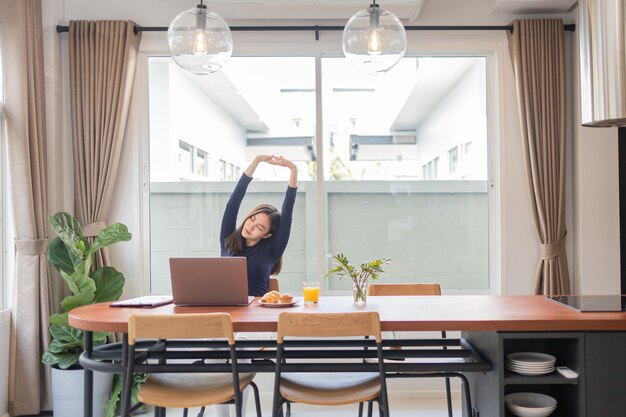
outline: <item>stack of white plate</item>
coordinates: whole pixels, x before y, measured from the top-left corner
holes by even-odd
[[[516,416],[521,417],[547,417],[557,408],[557,401],[553,397],[543,394],[527,392],[519,392],[505,395],[505,403],[510,412]]]
[[[549,354],[533,352],[518,352],[507,355],[506,366],[510,371],[523,375],[541,375],[550,373],[554,371],[556,358]]]

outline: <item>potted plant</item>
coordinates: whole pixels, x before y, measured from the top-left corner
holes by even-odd
[[[71,294],[61,301],[62,313],[52,314],[49,319],[51,339],[50,347],[42,356],[43,363],[52,365],[53,409],[54,415],[67,417],[82,416],[82,369],[78,363],[79,357],[83,350],[83,332],[70,326],[68,322],[68,312],[74,308],[94,303],[118,300],[121,295],[125,280],[124,275],[111,266],[95,267],[95,257],[98,250],[118,242],[129,241],[132,236],[125,225],[118,223],[112,224],[101,231],[91,245],[83,235],[79,222],[71,214],[60,212],[48,218],[49,223],[58,236],[51,241],[48,248],[48,259],[68,285]],[[105,404],[111,388],[112,374],[94,373],[94,416],[104,415]],[[109,333],[93,332],[93,346],[104,344]],[[77,401],[68,401],[68,394],[75,395]],[[64,382],[57,378],[71,378],[73,382]],[[95,391],[102,385],[100,393]],[[105,380],[99,380],[95,378],[100,377]],[[61,392],[65,389],[70,392]]]
[[[358,305],[365,304],[367,299],[367,287],[369,279],[377,280],[380,274],[385,273],[381,266],[390,263],[391,259],[387,258],[376,259],[369,261],[360,264],[360,269],[358,269],[348,261],[347,257],[343,253],[329,255],[333,260],[336,266],[327,272],[326,277],[335,273],[341,278],[348,275],[351,279],[353,284],[353,291],[354,303]]]

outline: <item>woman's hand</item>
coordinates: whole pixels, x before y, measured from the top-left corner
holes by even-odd
[[[273,165],[284,166],[290,169],[291,170],[297,170],[297,168],[295,164],[291,161],[281,156],[274,156],[271,160],[267,161],[269,163]]]
[[[296,165],[291,161],[281,156],[265,155],[257,155],[250,165],[245,171],[245,173],[248,177],[252,177],[255,170],[259,163],[263,162],[267,163],[271,165],[283,166],[289,168],[291,172],[289,183],[289,187],[295,188],[297,183],[297,176],[298,170]]]
[[[295,164],[291,161],[281,156],[276,156],[270,161],[267,162],[274,165],[283,166],[289,168],[291,172],[289,183],[289,187],[296,188],[297,186],[297,178],[298,170]]]
[[[272,155],[257,155],[255,158],[247,168],[244,172],[248,177],[252,177],[254,172],[256,169],[259,163],[265,162],[271,164],[272,162],[276,157]]]

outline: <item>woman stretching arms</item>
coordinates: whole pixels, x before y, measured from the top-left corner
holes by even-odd
[[[249,295],[260,296],[266,294],[270,275],[274,275],[280,272],[283,254],[288,244],[297,189],[297,168],[294,163],[280,156],[259,155],[252,162],[242,175],[228,201],[223,215],[220,235],[221,251],[221,256],[245,256],[247,260],[248,284]],[[280,213],[274,205],[262,204],[254,208],[245,218],[241,225],[237,229],[236,222],[238,213],[241,203],[256,167],[263,162],[273,165],[288,167],[291,172],[290,179]]]

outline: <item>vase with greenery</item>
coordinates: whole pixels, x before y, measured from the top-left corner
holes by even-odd
[[[353,286],[353,293],[354,303],[358,305],[365,304],[367,299],[367,287],[369,280],[377,280],[380,274],[384,273],[382,266],[391,262],[390,258],[384,258],[376,259],[361,263],[359,268],[352,265],[344,254],[341,253],[329,255],[332,259],[335,266],[326,273],[326,276],[337,274],[340,278],[347,276],[351,278]]]

